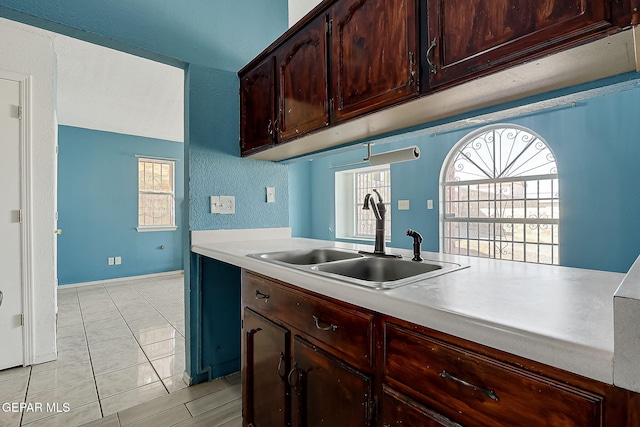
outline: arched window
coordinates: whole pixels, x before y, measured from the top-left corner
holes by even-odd
[[[443,252],[448,253],[549,264],[559,264],[559,193],[557,167],[554,155],[544,140],[532,131],[517,125],[499,124],[481,128],[465,136],[450,152],[442,170],[442,236]]]

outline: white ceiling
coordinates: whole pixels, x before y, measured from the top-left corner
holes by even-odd
[[[180,142],[184,142],[184,71],[180,69],[61,35],[55,35],[54,43],[57,65],[57,116],[59,124],[64,125],[147,137]]]

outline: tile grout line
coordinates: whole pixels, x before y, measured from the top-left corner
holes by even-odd
[[[122,317],[127,327],[133,336],[140,349],[143,353],[149,364],[161,383],[169,395],[170,393],[167,387],[162,380],[154,365],[152,364],[150,359],[142,347],[142,345],[129,325],[129,323],[124,316],[120,310],[117,303],[113,299],[109,290],[105,288],[105,289],[111,300]],[[134,285],[129,285],[129,282],[125,282],[130,286],[146,301],[151,304],[135,287]],[[167,319],[160,313],[161,316],[169,323]],[[154,309],[159,312],[156,308],[152,305]]]
[[[85,338],[87,347],[87,351],[89,355],[89,360],[91,367],[93,378],[93,382],[96,393],[98,404],[99,405],[101,418],[104,418],[104,416],[101,399],[100,398],[100,394],[97,387],[96,375],[94,370],[92,356],[86,329],[82,306],[79,295],[78,296],[78,304],[80,311]],[[98,285],[103,288],[104,288],[104,285]],[[77,295],[77,288],[76,293]]]
[[[23,403],[26,403],[29,389],[30,382],[33,369],[32,366],[29,369],[29,378],[27,381],[27,387],[26,385],[23,401]],[[24,412],[21,412],[20,417],[20,419],[18,425],[21,426],[23,421],[24,416]]]

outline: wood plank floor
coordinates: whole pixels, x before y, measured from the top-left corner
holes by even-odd
[[[240,373],[228,377],[188,387],[170,394],[121,411],[104,418],[85,424],[85,427],[165,427],[171,426],[188,427],[204,426],[209,427],[238,427],[242,425],[241,410],[241,394]]]

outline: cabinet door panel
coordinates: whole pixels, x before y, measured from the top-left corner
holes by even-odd
[[[429,42],[436,41],[429,60],[438,66],[431,74],[431,87],[462,78],[499,65],[508,63],[573,39],[577,39],[601,30],[612,25],[607,20],[607,0],[436,0],[428,2],[429,14],[428,22]]]
[[[296,336],[294,340],[294,361],[293,370],[290,376],[293,388],[293,425],[302,427],[323,426],[345,426],[354,427],[371,425],[372,400],[372,378],[358,371]]]
[[[276,54],[278,73],[278,142],[282,142],[323,127],[329,125],[327,83],[326,15],[321,15],[306,26],[282,46],[278,50]]]
[[[274,133],[274,57],[270,57],[240,78],[241,138],[240,142],[242,155],[249,154],[260,149],[266,148],[273,144]]]
[[[285,378],[289,368],[289,331],[246,308],[244,313],[245,351],[245,359],[243,393],[244,421],[246,425],[258,427],[280,427],[289,425],[289,388]]]
[[[415,0],[345,0],[335,4],[331,12],[332,22],[332,82],[335,116],[337,120],[371,111],[417,94],[417,65],[415,61],[417,53],[417,38],[416,5]]]

